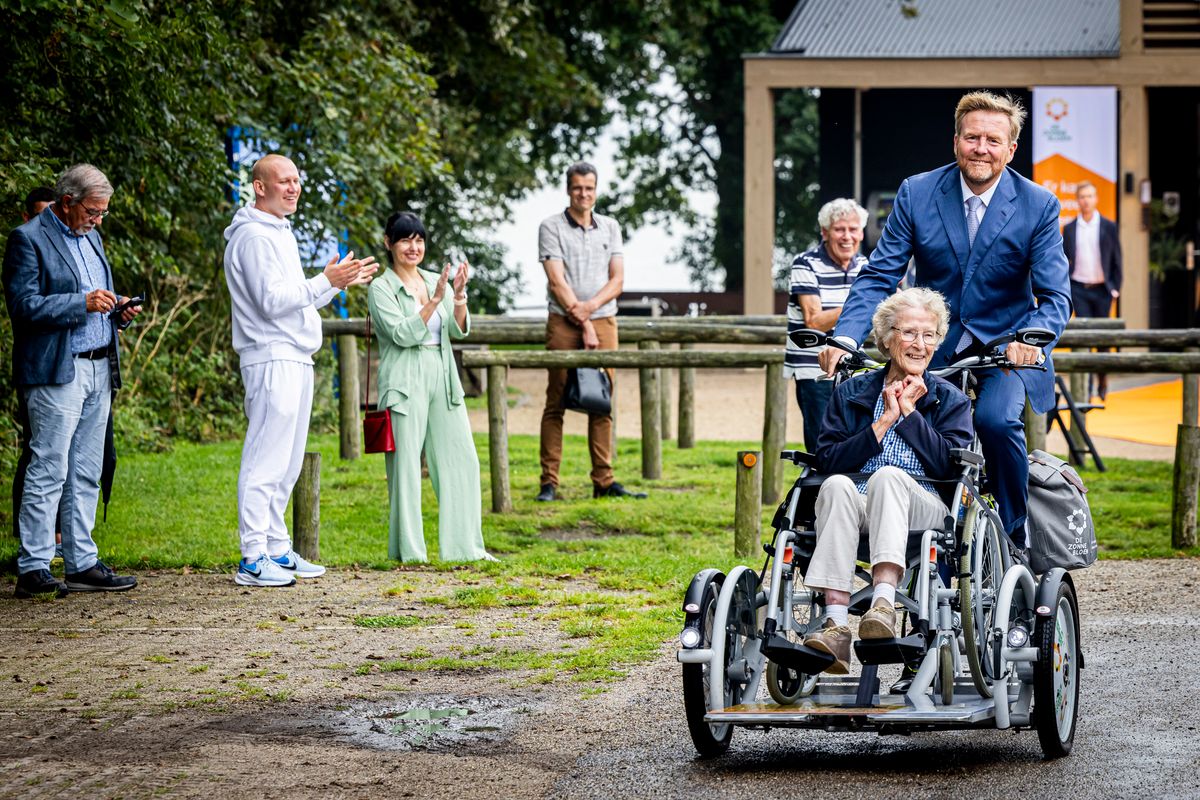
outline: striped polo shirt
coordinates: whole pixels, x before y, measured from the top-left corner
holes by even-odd
[[[803,312],[796,299],[798,295],[819,295],[822,311],[844,306],[851,286],[863,267],[868,263],[868,259],[860,253],[855,254],[848,268],[844,270],[831,258],[823,242],[796,257],[791,268],[787,314],[788,332],[806,327]],[[798,379],[818,379],[824,374],[818,366],[818,355],[822,348],[798,348],[789,338],[786,345],[784,376]]]

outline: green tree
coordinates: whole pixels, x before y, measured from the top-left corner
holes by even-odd
[[[660,73],[671,78],[632,86],[621,98],[629,128],[619,141],[626,188],[619,209],[624,223],[636,226],[647,220],[677,220],[694,229],[681,252],[698,284],[710,288],[723,281],[726,289],[742,288],[744,104],[742,54],[767,50],[794,6],[793,0],[752,0],[734,5],[716,0],[664,0],[645,15],[649,26],[645,32]],[[791,252],[810,239],[816,194],[816,130],[815,97],[809,92],[782,93],[777,104],[777,192],[779,216],[777,246]],[[719,199],[714,219],[699,218],[686,199],[694,191],[714,191]]]

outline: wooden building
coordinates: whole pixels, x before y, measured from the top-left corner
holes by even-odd
[[[1162,279],[1151,276],[1151,239],[1143,193],[1147,180],[1151,198],[1177,201],[1173,227],[1165,232],[1178,247],[1177,262],[1191,262],[1188,243],[1200,241],[1200,0],[854,0],[800,0],[769,52],[745,55],[745,314],[772,312],[772,260],[775,237],[774,157],[775,94],[782,90],[819,88],[821,197],[853,196],[865,204],[872,193],[894,192],[904,177],[952,162],[953,108],[959,94],[981,87],[1028,98],[1035,86],[1114,86],[1118,96],[1118,224],[1126,268],[1119,312],[1133,328],[1197,325],[1196,270],[1174,269]],[[1031,139],[1024,133],[1012,166],[1031,178]]]

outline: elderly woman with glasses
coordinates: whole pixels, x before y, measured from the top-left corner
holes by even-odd
[[[953,478],[958,471],[950,450],[968,447],[974,437],[969,399],[952,384],[927,372],[928,364],[947,332],[950,313],[941,294],[925,288],[912,288],[893,295],[880,304],[873,317],[874,340],[888,359],[884,368],[852,378],[837,388],[824,418],[816,452],[819,469],[831,475],[822,485],[816,501],[816,546],[804,583],[824,592],[828,618],[824,627],[807,637],[804,645],[835,656],[827,672],[844,675],[848,670],[851,639],[847,613],[860,535],[868,534],[873,588],[872,605],[860,621],[859,636],[864,639],[892,638],[895,634],[895,589],[904,571],[909,530],[940,526],[949,510],[927,479]],[[860,473],[853,480],[845,473]]]

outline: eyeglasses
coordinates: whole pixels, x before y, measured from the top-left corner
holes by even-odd
[[[86,213],[89,219],[103,219],[110,214],[110,210],[97,211],[85,206],[81,202],[80,206]]]
[[[903,330],[893,327],[892,330],[897,332],[904,343],[914,343],[919,337],[923,343],[929,346],[935,345],[938,340],[937,333],[930,331],[919,331],[908,329]]]

